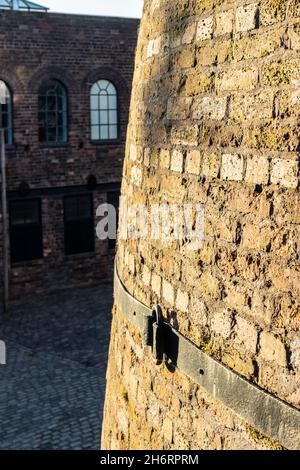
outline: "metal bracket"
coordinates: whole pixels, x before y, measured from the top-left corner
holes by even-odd
[[[156,365],[160,365],[163,361],[164,353],[164,346],[163,327],[164,323],[163,318],[162,311],[159,305],[156,305],[153,309],[153,317],[154,321],[152,326],[153,330],[152,345],[152,353],[153,359]]]
[[[170,325],[163,321],[161,308],[157,306],[151,309],[135,299],[126,289],[119,278],[116,265],[115,267],[114,288],[115,304],[130,323],[136,327],[141,334],[144,345],[152,347],[152,355],[156,364],[161,364],[164,358],[170,363],[207,391],[211,395],[233,411],[263,434],[275,440],[288,449],[295,450],[300,450],[300,410],[279,399],[252,383],[214,359],[205,353],[194,344],[184,337]]]

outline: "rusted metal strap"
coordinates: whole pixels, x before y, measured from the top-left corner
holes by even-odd
[[[118,276],[117,268],[115,265],[114,288],[115,303],[127,319],[131,323],[138,329],[142,336],[144,344],[152,347],[156,364],[162,363],[162,356],[198,384],[251,425],[255,427],[260,432],[278,442],[286,448],[293,450],[300,450],[300,411],[283,401],[275,397],[242,377],[205,353],[184,337],[168,324],[160,320],[157,310],[147,307],[130,295]]]

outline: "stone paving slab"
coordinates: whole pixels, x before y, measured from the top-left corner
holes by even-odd
[[[13,304],[9,314],[0,313],[0,339],[6,341],[7,353],[7,366],[0,366],[0,449],[100,449],[100,434],[105,388],[105,378],[111,318],[112,296],[112,288],[109,284],[98,287],[35,298],[28,298]]]

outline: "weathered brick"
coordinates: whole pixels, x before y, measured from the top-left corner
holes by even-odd
[[[187,50],[181,51],[176,52],[173,57],[172,60],[173,65],[174,69],[182,69],[189,68],[194,66],[195,58],[195,51],[192,47]]]
[[[174,441],[173,440],[173,422],[171,419],[167,418],[165,418],[163,424],[163,434],[166,440],[170,442]]]
[[[255,184],[267,184],[269,180],[269,175],[270,171],[269,168],[270,166],[268,158],[257,156],[250,156],[247,158],[246,171],[245,180],[250,183]]]
[[[130,147],[130,158],[132,161],[136,161],[137,159],[137,149],[135,144],[131,144]]]
[[[235,331],[236,337],[235,341],[244,347],[248,351],[255,355],[258,341],[258,331],[253,325],[243,318],[238,316],[235,320],[236,322],[235,327]]]
[[[284,345],[282,341],[274,336],[270,333],[263,331],[260,336],[260,353],[263,358],[267,361],[273,361],[280,365],[280,366],[285,367],[286,365],[286,350]]]
[[[237,8],[236,17],[236,30],[239,32],[245,32],[256,28],[257,23],[258,5],[257,3],[253,3],[248,5],[239,7]]]
[[[210,42],[200,47],[197,53],[197,64],[203,66],[207,66],[219,64],[232,60],[233,51],[232,42],[231,40],[224,40],[222,37],[222,40],[218,41],[216,45]]]
[[[204,19],[201,19],[198,24],[197,29],[196,35],[196,39],[201,41],[206,40],[211,38],[213,33],[213,17],[211,16]]]
[[[207,153],[205,152],[203,156],[202,173],[203,176],[210,178],[217,178],[220,170],[220,158],[217,154],[213,153]]]
[[[249,121],[255,119],[270,119],[273,117],[274,99],[274,92],[269,90],[267,91],[263,91],[252,95],[246,94],[238,94],[232,98],[230,105],[230,118],[237,121],[241,121],[245,120]]]
[[[164,280],[162,282],[162,295],[163,297],[170,306],[174,307],[175,295],[173,286],[168,282],[169,281]]]
[[[201,155],[200,151],[196,150],[192,150],[194,151],[190,151],[187,153],[185,171],[192,174],[199,175],[200,171]]]
[[[300,338],[298,335],[293,341],[290,346],[291,356],[291,363],[294,369],[300,368]]]
[[[286,15],[288,0],[264,0],[260,6],[260,22],[263,26],[272,24],[285,19]]]
[[[185,94],[192,96],[208,91],[212,86],[214,77],[211,72],[203,72],[200,68],[196,67],[191,69],[187,71],[186,80],[184,87]]]
[[[164,169],[169,169],[170,165],[170,151],[166,149],[161,149],[160,156],[160,167]]]
[[[234,57],[237,61],[254,58],[258,58],[265,57],[273,53],[279,49],[282,44],[282,40],[284,33],[284,29],[281,29],[273,31],[275,30],[265,32],[252,36],[250,41],[248,36],[242,37],[236,40],[234,51]]]
[[[154,293],[160,298],[161,292],[161,290],[162,280],[160,276],[153,272],[152,275],[151,282],[151,286]]]
[[[142,171],[139,167],[135,166],[134,165],[131,169],[131,177],[132,183],[136,185],[137,186],[141,186],[142,182]]]
[[[189,296],[187,292],[182,292],[181,290],[177,290],[176,298],[176,302],[175,307],[183,312],[188,312],[189,302]]]
[[[231,91],[235,92],[241,90],[251,90],[257,85],[258,81],[258,69],[253,67],[252,68],[231,70],[227,72],[223,72],[217,77],[216,84],[217,90],[225,92]]]
[[[171,170],[173,171],[182,173],[183,169],[184,159],[183,153],[179,150],[175,150],[172,152],[171,161]]]
[[[168,101],[167,114],[168,119],[174,119],[172,120],[180,119],[184,119],[188,118],[192,101],[192,98],[172,98]]]
[[[243,156],[236,154],[222,154],[221,174],[221,178],[234,181],[240,181],[243,179],[244,169],[244,161]]]
[[[199,290],[205,294],[206,294],[212,297],[217,298],[220,294],[220,284],[219,280],[215,277],[208,271],[205,271],[201,276],[199,283]]]
[[[283,85],[289,85],[295,80],[299,80],[300,66],[300,62],[299,58],[291,61],[286,60],[284,61],[280,60],[278,61],[265,64],[262,68],[262,80],[264,85],[275,87]]]
[[[232,332],[232,316],[230,312],[226,310],[219,312],[215,312],[212,314],[211,323],[212,332],[223,337],[225,339],[229,338]]]
[[[195,36],[196,30],[196,24],[194,23],[188,24],[184,31],[182,38],[182,43],[185,44],[190,44],[192,43]]]
[[[232,10],[226,10],[228,11],[221,12],[216,15],[216,22],[215,35],[218,36],[226,34],[231,33],[233,29],[234,15],[234,11]]]
[[[149,286],[151,281],[151,270],[145,265],[143,266],[142,275],[142,280],[145,285],[145,286]]]
[[[298,161],[292,160],[277,159],[273,159],[271,163],[271,182],[274,184],[279,184],[285,187],[289,188],[296,189],[299,183],[299,165]]]
[[[150,58],[160,53],[162,39],[159,37],[160,38],[152,39],[148,42],[147,49],[147,58]]]
[[[203,97],[205,98],[201,98],[195,99],[192,108],[192,115],[193,119],[198,119],[207,118],[215,120],[221,120],[225,117],[227,106],[227,98]]]
[[[181,126],[173,126],[172,129],[171,136],[171,140],[172,144],[177,145],[186,145],[197,146],[198,142],[199,130],[198,126],[193,124],[185,124],[185,123]]]

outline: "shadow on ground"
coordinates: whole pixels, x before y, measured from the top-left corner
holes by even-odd
[[[41,297],[25,299],[13,304],[8,314],[0,313],[0,340],[5,340],[7,352],[7,364],[0,367],[0,449],[100,449],[100,432],[105,389],[105,378],[111,319],[112,297],[112,286],[106,284],[101,286]]]

